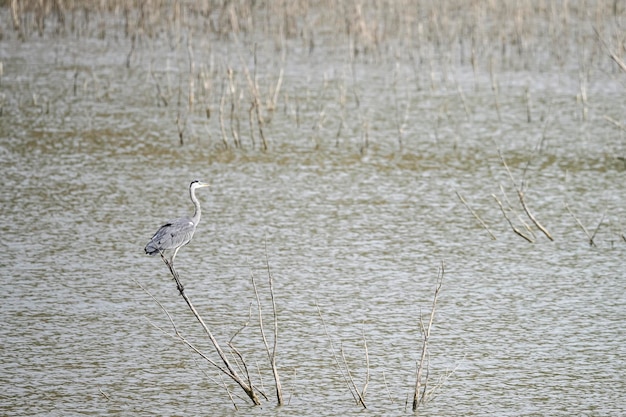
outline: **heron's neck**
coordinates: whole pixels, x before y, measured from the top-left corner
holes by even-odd
[[[195,190],[192,189],[190,192],[190,196],[192,201],[194,205],[194,213],[192,218],[192,222],[196,225],[199,223],[201,216],[201,209],[200,204],[195,194]]]

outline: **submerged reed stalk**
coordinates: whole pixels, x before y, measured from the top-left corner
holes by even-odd
[[[428,346],[438,298],[443,282],[445,268],[442,260],[438,273],[437,282],[434,293],[428,324],[424,324],[422,315],[420,312],[419,320],[419,324],[422,337],[422,344],[420,358],[417,365],[415,388],[413,393],[412,410],[416,412],[420,404],[424,404],[428,399],[428,361]]]

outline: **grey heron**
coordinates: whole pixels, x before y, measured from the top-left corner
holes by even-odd
[[[146,254],[153,256],[157,254],[162,254],[166,251],[174,250],[169,264],[173,265],[175,256],[180,248],[190,242],[196,229],[201,217],[201,209],[200,204],[195,194],[196,189],[210,186],[209,184],[195,180],[191,182],[189,187],[190,197],[194,205],[194,213],[192,217],[183,217],[171,220],[161,226],[148,243],[145,248]]]

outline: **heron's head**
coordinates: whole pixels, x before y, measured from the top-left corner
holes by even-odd
[[[202,182],[198,180],[193,180],[190,185],[190,189],[194,189],[206,187],[208,187],[211,185],[208,183]]]

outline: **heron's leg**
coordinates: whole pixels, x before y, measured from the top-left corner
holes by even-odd
[[[175,249],[171,259],[171,263],[173,266],[174,262],[174,259],[177,254],[177,253],[180,248],[180,246]]]

